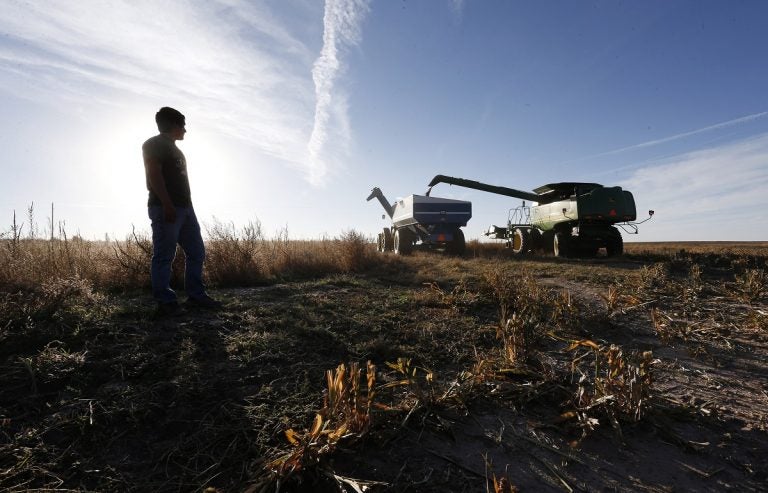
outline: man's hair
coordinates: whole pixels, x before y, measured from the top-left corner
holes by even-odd
[[[158,126],[158,130],[162,133],[171,131],[174,125],[177,125],[181,127],[185,127],[185,116],[177,110],[169,107],[163,107],[155,114],[155,120]]]

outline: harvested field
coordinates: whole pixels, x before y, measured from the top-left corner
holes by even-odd
[[[333,244],[346,254],[331,258],[327,244],[320,264],[297,249],[277,259],[292,269],[270,270],[264,257],[251,257],[237,268],[215,282],[212,294],[226,302],[225,310],[210,312],[188,308],[177,317],[157,318],[145,287],[111,278],[141,266],[140,248],[134,265],[117,251],[99,262],[125,261],[124,267],[94,269],[93,279],[62,268],[47,278],[37,270],[28,283],[4,274],[0,297],[0,489],[10,491],[371,491],[375,492],[582,491],[764,491],[767,480],[768,420],[768,244],[627,244],[626,255],[613,259],[514,258],[498,248],[471,243],[463,259],[421,252],[409,257],[379,256],[354,233]],[[280,255],[294,247],[260,246],[258,237],[252,250]],[[257,269],[251,277],[242,271],[252,263]]]

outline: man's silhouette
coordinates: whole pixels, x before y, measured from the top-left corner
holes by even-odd
[[[175,256],[177,243],[181,246],[186,256],[185,275],[185,289],[189,298],[187,303],[207,308],[219,308],[222,304],[207,295],[202,279],[202,274],[205,251],[200,228],[192,203],[185,156],[176,145],[176,140],[183,140],[186,132],[185,116],[174,108],[164,107],[157,112],[155,119],[160,133],[146,141],[142,147],[148,193],[148,213],[152,227],[153,253],[151,265],[151,276],[153,295],[158,304],[158,311],[162,314],[173,314],[179,311],[176,293],[170,288],[171,266]]]

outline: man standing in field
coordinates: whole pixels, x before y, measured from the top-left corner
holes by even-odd
[[[176,140],[183,140],[186,132],[184,115],[173,108],[163,107],[157,112],[155,119],[160,133],[146,141],[142,147],[148,193],[148,212],[152,229],[153,253],[151,264],[151,278],[153,295],[158,304],[158,314],[171,315],[180,311],[176,293],[170,288],[171,267],[175,256],[177,243],[181,246],[185,254],[185,287],[190,305],[214,309],[221,308],[221,303],[207,295],[202,279],[202,274],[205,251],[200,228],[192,204],[185,157],[176,144]]]

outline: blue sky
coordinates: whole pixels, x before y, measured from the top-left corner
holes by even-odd
[[[3,150],[0,190],[0,223],[10,225],[14,209],[21,220],[33,201],[41,225],[55,202],[57,220],[65,220],[67,232],[91,238],[122,237],[132,229],[149,230],[140,143],[156,133],[153,117],[159,106],[172,105],[187,115],[188,137],[179,146],[186,153],[196,210],[202,222],[260,220],[267,236],[287,228],[290,238],[334,237],[351,228],[372,235],[385,226],[378,203],[364,201],[372,186],[379,186],[390,199],[424,191],[434,174],[445,174],[526,190],[551,182],[580,181],[620,185],[633,192],[640,212],[654,208],[657,216],[625,241],[698,240],[764,240],[768,213],[768,70],[766,61],[768,4],[761,1],[588,1],[398,0],[176,1],[84,1],[4,2],[0,22],[0,144]],[[432,194],[473,201],[474,216],[466,230],[467,238],[478,238],[489,225],[505,223],[508,210],[520,201],[441,184]]]

